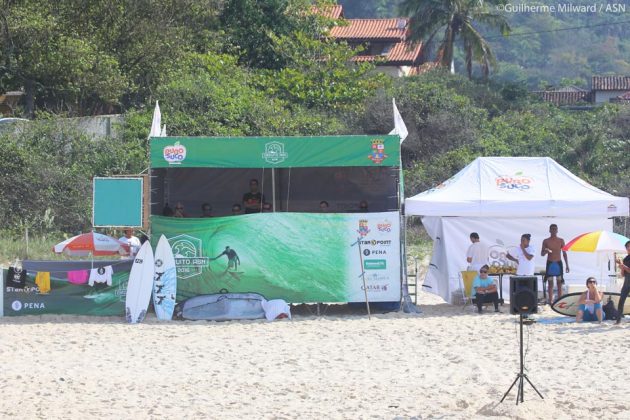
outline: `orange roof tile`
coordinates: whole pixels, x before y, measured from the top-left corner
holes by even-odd
[[[404,40],[407,33],[407,29],[408,19],[402,18],[396,18],[392,19],[346,19],[347,26],[336,26],[332,28],[330,32],[331,36],[339,39],[346,40]]]
[[[414,44],[409,42],[399,42],[392,47],[387,56],[387,61],[400,62],[410,62],[416,64],[420,57],[422,45],[421,43]]]
[[[592,76],[592,90],[601,90],[605,91],[610,90],[630,90],[630,76]]]
[[[419,43],[410,48],[411,42],[400,42],[395,44],[394,44],[387,54],[379,55],[358,55],[353,57],[352,60],[356,62],[363,62],[380,61],[377,65],[406,65],[410,66],[417,65],[420,58],[421,48],[421,44]]]
[[[327,18],[334,19],[338,19],[343,17],[343,10],[342,5],[330,5],[322,8],[321,10],[317,7],[313,6],[312,9],[313,13],[319,14]]]
[[[557,91],[538,91],[532,92],[546,102],[550,102],[556,105],[571,105],[576,104],[582,102],[590,102],[591,98],[590,92],[581,90],[559,90]]]

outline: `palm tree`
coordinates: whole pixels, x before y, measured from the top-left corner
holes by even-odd
[[[410,17],[410,39],[424,42],[425,46],[431,44],[438,33],[443,30],[443,37],[439,45],[437,56],[441,65],[448,68],[452,64],[455,43],[458,39],[462,41],[464,50],[468,77],[472,79],[472,65],[474,60],[481,64],[484,77],[488,75],[490,64],[494,65],[496,61],[488,43],[479,32],[475,25],[499,29],[503,35],[507,35],[510,29],[507,19],[503,16],[490,10],[499,4],[503,4],[506,0],[403,0],[401,7],[403,13]]]

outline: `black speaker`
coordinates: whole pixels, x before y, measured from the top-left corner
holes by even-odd
[[[537,313],[538,289],[538,280],[536,276],[510,276],[510,314],[528,314]]]

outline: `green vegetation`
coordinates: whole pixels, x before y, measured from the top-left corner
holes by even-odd
[[[27,96],[21,115],[35,115],[36,121],[0,130],[0,237],[0,259],[5,261],[25,252],[11,244],[21,240],[27,227],[34,244],[41,239],[48,257],[50,246],[65,235],[89,230],[91,215],[91,179],[95,176],[139,173],[147,168],[147,138],[154,101],[158,98],[169,134],[226,136],[359,134],[385,134],[393,128],[391,100],[394,96],[411,134],[402,146],[407,197],[424,190],[450,177],[477,156],[550,156],[588,182],[617,195],[630,196],[630,107],[609,105],[588,111],[568,111],[535,101],[527,92],[527,83],[479,82],[441,71],[396,80],[375,72],[373,64],[352,65],[347,59],[353,54],[346,45],[332,43],[324,37],[326,21],[312,15],[309,4],[301,0],[278,0],[267,3],[274,13],[261,13],[255,0],[148,0],[42,1],[26,0],[18,2],[5,1],[0,9],[0,91],[24,88]],[[106,112],[123,112],[125,122],[115,138],[92,138],[58,117],[88,115]],[[251,37],[242,22],[256,22],[261,36]],[[232,16],[230,10],[248,11],[246,15]],[[504,50],[498,49],[499,62]]]
[[[432,42],[440,43],[437,49],[437,60],[444,68],[450,68],[454,58],[455,46],[458,41],[462,44],[467,76],[472,79],[472,71],[473,61],[477,61],[481,66],[483,76],[487,79],[490,65],[496,65],[495,57],[488,42],[479,31],[480,26],[490,29],[497,29],[504,35],[509,34],[510,30],[506,17],[499,13],[496,7],[504,4],[504,0],[445,0],[441,1],[429,0],[404,0],[401,7],[403,15],[410,17],[410,38],[420,41],[427,46],[431,46]],[[440,40],[435,38],[438,34],[443,34]]]

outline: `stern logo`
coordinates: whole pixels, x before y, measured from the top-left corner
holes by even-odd
[[[201,274],[204,267],[208,266],[209,257],[203,257],[202,248],[202,240],[188,235],[178,235],[169,239],[169,243],[173,251],[177,272],[177,278],[184,279],[193,277]]]
[[[175,142],[175,144],[164,147],[163,152],[163,156],[166,161],[171,165],[180,164],[185,160],[186,156],[186,147],[178,142]]]
[[[265,144],[265,151],[262,155],[262,158],[267,162],[273,164],[278,164],[282,162],[288,158],[288,154],[284,150],[284,144],[276,141],[275,141]]]

